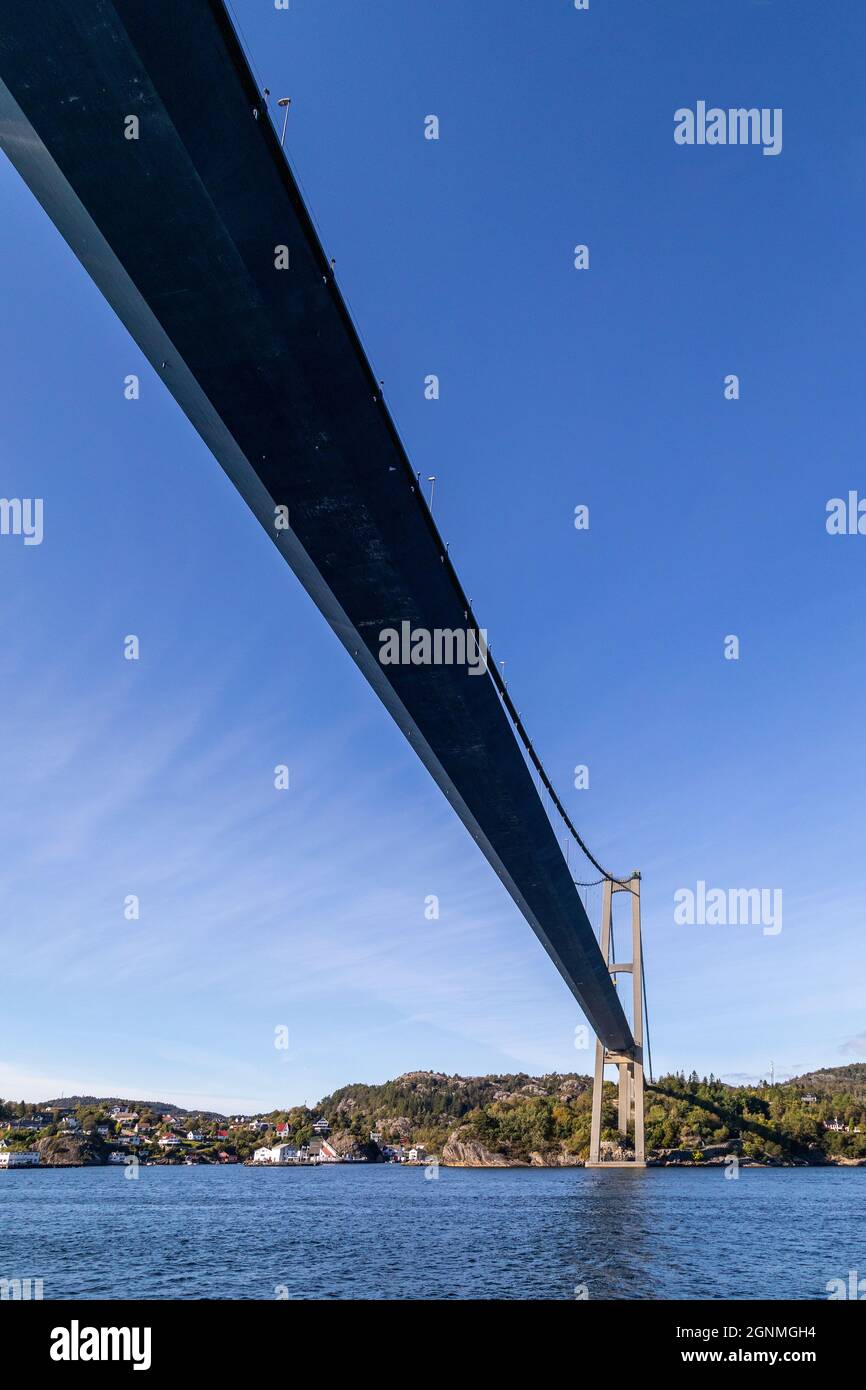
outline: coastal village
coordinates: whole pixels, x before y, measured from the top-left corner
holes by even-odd
[[[429,1161],[425,1145],[396,1140],[385,1144],[381,1134],[371,1130],[363,1141],[353,1134],[334,1143],[328,1119],[313,1114],[301,1125],[288,1119],[237,1115],[227,1118],[170,1111],[160,1113],[128,1102],[113,1105],[60,1100],[40,1108],[20,1104],[21,1114],[0,1118],[0,1169],[111,1164],[246,1164],[250,1166],[273,1166],[379,1162],[425,1166]]]

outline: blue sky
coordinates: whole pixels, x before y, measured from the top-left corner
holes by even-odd
[[[262,82],[293,100],[286,143],[416,469],[437,475],[436,517],[547,767],[591,846],[615,872],[641,868],[654,1064],[746,1078],[866,1058],[862,891],[865,538],[826,535],[827,499],[863,490],[866,140],[859,67],[866,17],[849,4],[733,0],[725,7],[595,0],[581,13],[565,0],[408,3],[233,0]],[[269,1109],[419,1067],[458,1072],[590,1070],[591,1056],[572,1045],[579,1013],[551,963],[442,797],[233,489],[10,165],[0,161],[1,494],[45,498],[45,541],[37,548],[0,536],[0,815],[4,1041],[0,1095],[38,1099],[63,1091],[133,1094],[222,1109]],[[675,146],[673,111],[696,103],[783,108],[784,150]],[[702,879],[713,886],[783,888],[784,928],[675,926],[672,894]],[[122,660],[125,634],[140,635],[141,661]],[[574,764],[590,765],[590,790],[572,790]],[[290,792],[273,790],[277,762],[291,767]],[[590,245],[590,270],[573,269],[574,244]],[[141,376],[141,400],[124,400],[123,377]],[[726,634],[741,637],[740,661],[722,659]],[[426,374],[441,376],[441,400],[424,401]],[[590,531],[573,529],[576,504],[590,505]],[[424,117],[439,115],[440,141],[423,140]],[[726,374],[740,375],[741,399],[724,400]],[[123,918],[128,893],[141,896],[140,921]],[[439,895],[440,921],[424,920],[424,898]],[[272,1046],[278,1026],[289,1027],[288,1053]]]

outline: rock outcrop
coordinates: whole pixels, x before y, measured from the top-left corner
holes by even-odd
[[[106,1160],[104,1146],[94,1144],[89,1138],[70,1134],[59,1134],[51,1136],[47,1136],[37,1141],[35,1147],[40,1155],[40,1163],[44,1166],[87,1166],[104,1164]]]
[[[468,1126],[462,1126],[452,1133],[442,1150],[442,1162],[446,1167],[577,1167],[583,1165],[583,1159],[563,1148],[531,1151],[526,1158],[512,1158],[501,1152],[492,1151],[471,1135]],[[607,1157],[614,1157],[613,1152]]]
[[[363,1141],[349,1131],[339,1130],[331,1134],[328,1141],[341,1158],[349,1158],[371,1162],[383,1161],[383,1156],[378,1146],[373,1141]]]
[[[633,1151],[624,1148],[618,1144],[608,1140],[601,1140],[599,1150],[599,1159],[603,1162],[627,1162],[632,1160],[634,1156]]]
[[[574,1167],[583,1166],[583,1159],[564,1150],[546,1150],[542,1152],[538,1151],[531,1152],[529,1156],[530,1165],[537,1167]]]
[[[464,1126],[453,1132],[442,1149],[442,1162],[444,1166],[459,1167],[506,1167],[527,1166],[508,1158],[504,1154],[492,1152],[477,1140],[470,1136]]]

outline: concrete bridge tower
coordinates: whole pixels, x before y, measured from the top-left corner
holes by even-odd
[[[634,1046],[630,1053],[611,1052],[597,1037],[592,1108],[590,1155],[586,1167],[645,1167],[643,1034],[643,971],[641,941],[640,873],[635,871],[628,880],[605,879],[603,886],[600,943],[602,955],[611,975],[632,974],[632,1027]],[[601,1159],[601,1124],[605,1065],[616,1065],[618,1069],[618,1131],[627,1137],[632,1121],[634,1128],[634,1159],[608,1163]],[[631,893],[631,920],[632,960],[627,962],[610,960],[612,929],[613,895],[619,892]]]

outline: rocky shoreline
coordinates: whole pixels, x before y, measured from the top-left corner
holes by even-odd
[[[694,1168],[723,1167],[737,1156],[739,1166],[753,1168],[833,1167],[866,1167],[866,1158],[829,1157],[823,1154],[812,1159],[767,1157],[762,1159],[741,1156],[741,1141],[731,1140],[699,1149],[673,1148],[650,1151],[647,1157],[647,1167],[685,1167]],[[458,1127],[445,1143],[438,1161],[443,1167],[474,1169],[501,1168],[544,1168],[585,1167],[585,1159],[561,1149],[531,1151],[527,1158],[515,1158],[489,1149],[467,1132],[466,1127]],[[106,1151],[93,1145],[88,1139],[76,1136],[56,1136],[49,1140],[39,1140],[35,1146],[40,1155],[39,1166],[24,1168],[12,1168],[3,1171],[37,1171],[49,1168],[109,1167]],[[632,1157],[630,1151],[610,1143],[602,1143],[602,1160],[614,1163],[628,1162]],[[175,1159],[146,1159],[141,1166],[177,1167],[184,1166]],[[201,1161],[188,1166],[221,1166]],[[416,1163],[400,1165],[408,1168],[426,1165]]]
[[[692,1168],[723,1167],[735,1156],[740,1167],[759,1168],[787,1168],[836,1166],[851,1167],[866,1166],[866,1158],[829,1157],[823,1154],[812,1159],[777,1158],[769,1157],[762,1159],[741,1157],[741,1142],[734,1140],[697,1149],[670,1148],[652,1151],[647,1155],[647,1167],[688,1167]],[[585,1159],[560,1150],[530,1152],[528,1159],[517,1159],[489,1150],[477,1140],[456,1130],[444,1147],[441,1161],[443,1166],[469,1168],[532,1168],[585,1167]],[[609,1143],[602,1143],[602,1161],[623,1163],[630,1161],[632,1152]]]
[[[494,1168],[527,1169],[582,1168],[586,1166],[584,1159],[564,1155],[544,1155],[533,1153],[528,1161],[512,1159],[500,1154],[491,1154],[486,1158],[478,1156],[472,1161],[440,1161],[439,1166],[446,1168],[477,1170]],[[739,1159],[739,1167],[752,1169],[789,1168],[866,1167],[866,1159],[823,1158],[810,1163],[804,1160],[757,1159]],[[117,1166],[98,1159],[82,1160],[51,1158],[37,1165],[0,1169],[4,1173],[31,1173],[59,1169],[101,1168]],[[706,1169],[724,1167],[725,1159],[713,1158],[697,1161],[691,1157],[649,1155],[646,1162],[646,1168],[668,1167]],[[192,1167],[199,1168],[227,1166],[208,1162],[181,1163],[164,1160],[146,1160],[139,1166],[169,1168]],[[228,1166],[264,1169],[276,1166],[291,1167],[324,1166],[307,1164],[263,1165],[247,1161]],[[429,1166],[422,1164],[390,1165],[408,1170]]]

